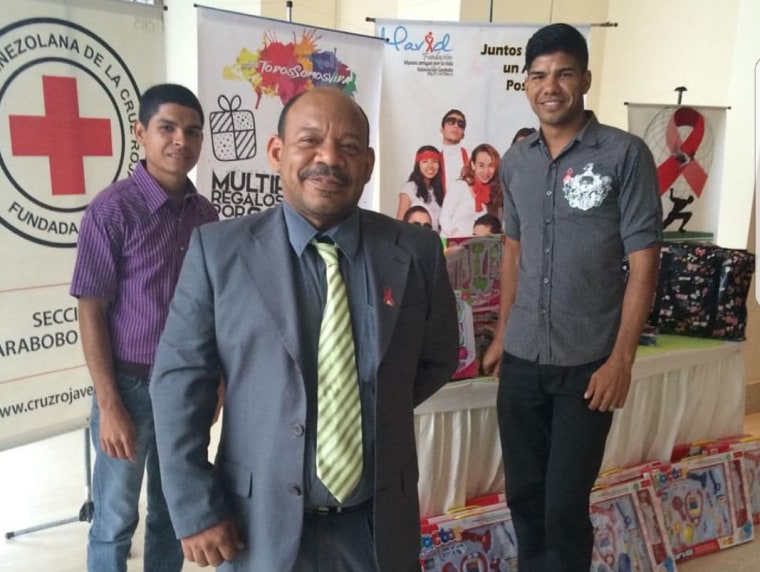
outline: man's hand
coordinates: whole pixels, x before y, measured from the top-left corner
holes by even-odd
[[[121,402],[117,401],[106,407],[100,407],[100,421],[99,436],[101,449],[110,457],[135,462],[135,430],[133,421]]]
[[[501,339],[499,337],[495,337],[484,353],[481,364],[483,371],[486,375],[491,375],[495,378],[498,378],[499,374],[502,354],[503,352]]]
[[[630,387],[632,365],[611,356],[592,376],[584,396],[585,400],[590,398],[589,409],[605,412],[623,407]]]
[[[229,519],[189,537],[181,539],[182,548],[185,559],[196,564],[201,567],[211,566],[218,567],[225,561],[232,561],[239,550],[243,550],[244,546],[239,537],[236,526]]]

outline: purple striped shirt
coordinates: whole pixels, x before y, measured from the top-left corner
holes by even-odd
[[[181,204],[172,200],[140,162],[131,177],[116,182],[101,192],[91,201],[82,219],[77,246],[77,256],[70,291],[71,296],[98,298],[109,302],[109,323],[114,359],[141,364],[152,365],[192,230],[201,224],[218,220],[218,215],[209,201],[198,193],[190,181]]]

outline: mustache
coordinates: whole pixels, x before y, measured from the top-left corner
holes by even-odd
[[[340,184],[348,186],[351,182],[351,177],[347,174],[338,166],[330,166],[324,163],[318,163],[313,167],[308,167],[303,169],[298,172],[298,178],[302,181],[312,177],[328,177],[336,179]]]

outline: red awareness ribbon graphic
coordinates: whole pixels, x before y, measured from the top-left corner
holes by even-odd
[[[430,53],[434,51],[434,40],[435,38],[431,30],[425,35],[424,39],[426,46],[427,44],[427,50],[426,48],[425,53]]]
[[[395,303],[391,289],[385,286],[384,290],[383,301],[385,305],[392,307],[396,304]]]
[[[674,112],[669,121],[666,130],[666,143],[671,155],[657,167],[661,195],[666,192],[681,174],[699,199],[708,176],[706,171],[702,167],[694,158],[695,154],[701,143],[704,136],[705,124],[704,117],[695,109],[687,107],[680,107]],[[693,128],[683,142],[678,131],[680,126],[687,126]]]

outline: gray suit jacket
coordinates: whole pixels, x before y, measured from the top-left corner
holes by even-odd
[[[302,524],[306,403],[290,247],[281,206],[247,217],[204,226],[194,232],[154,363],[151,389],[163,485],[177,536],[187,537],[231,517],[238,525],[247,548],[225,570],[250,571],[291,571],[298,551]],[[367,266],[370,304],[376,326],[376,460],[374,529],[376,553],[381,572],[418,571],[419,532],[418,473],[412,408],[441,388],[457,366],[458,333],[455,306],[438,237],[430,231],[368,211],[361,211],[362,246]],[[226,393],[220,446],[213,466],[206,459],[220,370],[225,379]],[[395,302],[392,306],[382,301],[385,288],[392,290]]]

